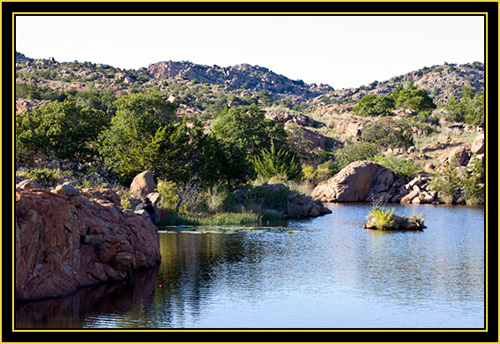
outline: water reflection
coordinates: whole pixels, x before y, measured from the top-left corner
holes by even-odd
[[[133,308],[145,308],[151,301],[154,291],[159,268],[154,268],[136,273],[130,280],[106,283],[92,287],[82,288],[76,293],[66,297],[49,299],[32,302],[25,302],[16,304],[15,316],[16,320],[16,328],[80,328],[85,327],[89,318],[96,317],[105,314],[128,314]]]

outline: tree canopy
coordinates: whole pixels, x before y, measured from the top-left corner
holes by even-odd
[[[96,141],[100,132],[109,125],[109,118],[103,111],[78,105],[74,101],[65,100],[61,102],[56,101],[46,104],[31,112],[16,114],[16,160],[31,165],[38,159],[71,159],[85,162],[93,159],[97,151]]]
[[[102,133],[100,151],[106,165],[119,173],[125,178],[130,178],[146,169],[152,171],[157,177],[177,181],[184,181],[188,178],[197,146],[202,138],[201,127],[195,123],[189,128],[186,117],[178,118],[175,112],[178,104],[165,101],[159,93],[152,92],[150,93],[141,93],[121,96],[115,103],[117,109],[115,115],[112,119],[110,128]]]

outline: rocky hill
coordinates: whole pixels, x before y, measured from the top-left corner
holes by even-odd
[[[330,104],[357,103],[365,94],[388,94],[397,86],[411,81],[419,88],[424,88],[437,104],[444,104],[452,95],[460,99],[462,86],[470,84],[475,89],[484,89],[484,64],[477,62],[461,65],[449,64],[427,67],[383,81],[375,81],[369,85],[356,88],[336,90],[328,85],[307,84],[300,80],[292,80],[282,75],[277,74],[264,67],[243,64],[227,67],[201,65],[185,61],[176,62],[168,61],[153,63],[147,68],[126,70],[103,64],[96,64],[89,62],[71,62],[59,63],[52,58],[35,60],[16,52],[16,82],[21,83],[35,82],[37,86],[46,87],[60,91],[74,90],[81,91],[91,85],[99,89],[110,89],[116,94],[123,92],[135,92],[155,89],[178,100],[185,113],[192,117],[196,117],[204,113],[212,113],[223,106],[248,105],[254,103],[265,106],[274,105],[283,105],[300,109]]]
[[[460,65],[452,64],[438,65],[424,68],[380,82],[376,81],[366,86],[362,86],[358,88],[345,89],[329,92],[328,95],[322,97],[322,99],[332,102],[355,102],[359,100],[366,94],[386,94],[391,93],[396,86],[413,82],[416,87],[423,89],[428,93],[436,104],[445,104],[451,96],[461,98],[462,87],[468,85],[479,90],[484,89],[484,64],[476,62]]]

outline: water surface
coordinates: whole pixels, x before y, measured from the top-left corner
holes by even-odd
[[[157,268],[138,274],[132,280],[87,288],[66,298],[27,303],[16,306],[16,328],[48,327],[53,328],[268,328],[357,328],[413,328],[484,328],[484,210],[480,208],[421,205],[409,206],[395,205],[395,214],[402,215],[423,214],[427,228],[423,231],[377,232],[360,228],[372,206],[364,204],[329,204],[332,214],[317,218],[290,222],[285,227],[241,228],[171,228],[160,233],[162,264]]]

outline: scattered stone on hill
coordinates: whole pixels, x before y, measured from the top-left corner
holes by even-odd
[[[447,149],[451,147],[454,147],[462,145],[468,142],[464,139],[457,139],[453,140],[449,137],[445,137],[447,138],[443,141],[440,141],[432,143],[419,150],[424,153],[426,152],[430,152]]]
[[[471,145],[467,143],[462,145],[455,147],[446,148],[442,154],[436,160],[442,165],[447,163],[451,163],[455,158],[457,166],[465,166],[469,162],[471,155]]]
[[[51,102],[48,100],[41,100],[33,99],[31,100],[16,98],[16,114],[24,113],[33,111],[34,110],[45,104],[47,104]]]
[[[293,113],[286,111],[274,111],[271,109],[266,111],[265,117],[274,121],[285,124],[290,122],[295,123],[302,126],[314,126],[315,122],[312,118],[303,115],[299,113]]]
[[[16,300],[28,300],[61,296],[75,291],[80,287],[107,281],[124,279],[135,269],[155,266],[160,262],[159,239],[156,228],[147,216],[140,216],[131,211],[118,207],[119,197],[110,190],[80,191],[66,185],[51,192],[41,189],[27,189],[16,191],[15,244],[16,279],[15,296]]]
[[[484,133],[480,134],[475,138],[475,139],[471,147],[471,150],[473,154],[484,154],[485,150],[485,138]]]
[[[341,120],[337,123],[336,130],[338,132],[343,133],[351,137],[358,138],[361,136],[363,128],[367,121],[364,122],[358,121]]]

